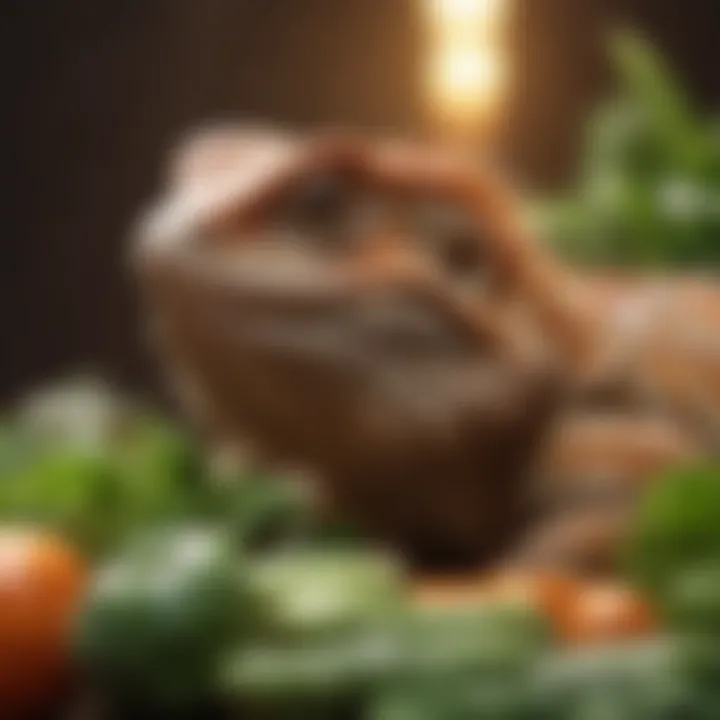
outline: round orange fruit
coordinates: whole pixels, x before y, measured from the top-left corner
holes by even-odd
[[[582,586],[567,611],[560,619],[560,631],[568,642],[581,644],[606,642],[646,636],[656,629],[656,622],[652,611],[647,602],[633,589],[620,583],[608,582],[588,582]]]
[[[31,528],[2,528],[0,532],[0,706],[16,716],[47,703],[61,688],[69,673],[69,640],[71,626],[84,588],[86,572],[81,559],[62,539],[48,532]]]

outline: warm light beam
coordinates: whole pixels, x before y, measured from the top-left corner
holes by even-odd
[[[487,127],[496,116],[507,82],[506,61],[503,44],[504,29],[509,0],[425,0],[428,25],[428,46],[427,91],[429,107],[435,123],[439,123],[443,131],[464,137]]]

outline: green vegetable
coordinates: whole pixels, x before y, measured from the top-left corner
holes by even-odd
[[[521,605],[497,604],[459,610],[415,610],[400,621],[403,655],[391,675],[385,681],[371,706],[369,716],[374,720],[410,717],[444,720],[483,717],[524,720],[534,717],[533,698],[530,693],[530,676],[535,663],[551,649],[550,634],[544,621],[528,608]]]
[[[257,591],[264,599],[278,626],[290,635],[306,636],[310,634],[335,632],[339,629],[355,626],[370,618],[396,609],[404,592],[403,577],[397,565],[387,556],[376,553],[350,550],[284,552],[256,561],[252,570],[252,578]]]
[[[228,505],[226,511],[235,534],[246,548],[259,551],[286,546],[296,546],[303,543],[311,531],[314,520],[312,504],[293,486],[279,478],[261,476],[237,477],[220,479],[227,489],[225,494]]]
[[[685,572],[702,564],[709,568],[720,563],[720,469],[710,465],[673,471],[658,479],[653,485],[640,509],[628,551],[628,567],[635,580],[649,591],[661,605],[665,605]]]
[[[357,540],[316,515],[312,503],[280,479],[234,470],[232,477],[216,476],[204,459],[202,450],[189,435],[167,420],[114,392],[98,380],[79,378],[35,391],[0,423],[0,520],[40,522],[70,537],[89,556],[102,559],[135,533],[159,523],[199,519],[213,521],[230,527],[239,543],[248,549],[259,550],[288,545],[301,546],[352,544]]]
[[[26,434],[22,432],[10,418],[0,418],[0,490],[3,482],[19,470],[27,465],[33,457],[33,446]]]
[[[227,660],[223,674],[225,691],[234,698],[248,700],[270,707],[291,703],[315,703],[362,697],[395,670],[400,659],[400,651],[393,639],[369,630],[364,633],[328,636],[307,641],[301,644],[265,645],[241,649]]]
[[[412,627],[411,635],[403,634],[403,655],[391,674],[379,685],[380,689],[370,707],[369,716],[372,720],[387,720],[416,717],[431,720],[461,720],[482,717],[512,720],[527,720],[537,716],[535,700],[531,692],[531,672],[536,662],[550,650],[550,634],[544,622],[527,608],[520,606],[497,605],[470,609],[459,612],[446,611],[416,612],[410,615],[404,631]]]
[[[161,531],[135,540],[126,550],[99,573],[80,618],[76,641],[78,660],[91,676],[119,697],[136,699],[160,707],[177,707],[210,696],[214,689],[218,662],[225,651],[241,639],[257,632],[259,612],[239,571],[233,548],[227,537],[216,531],[187,528]]]
[[[669,637],[653,641],[570,651],[546,658],[536,671],[533,692],[537,707],[542,708],[546,718],[556,720],[588,720],[598,718],[617,720],[661,720],[675,718],[690,720],[712,720],[720,709],[720,692],[706,684],[704,677],[708,670],[714,670],[718,656],[708,652],[707,646],[700,647],[693,638]]]
[[[281,642],[241,648],[228,661],[224,674],[226,691],[233,697],[249,699],[267,706],[297,702],[302,704],[376,697],[383,707],[386,698],[417,696],[422,705],[428,706],[427,689],[456,688],[457,692],[469,690],[471,684],[484,683],[484,691],[468,692],[473,703],[501,701],[492,697],[491,689],[510,686],[528,673],[534,660],[548,648],[548,635],[538,618],[519,608],[500,606],[479,608],[461,613],[406,611],[369,620],[351,630],[307,637],[301,642]],[[512,703],[519,698],[511,693]]]
[[[258,475],[244,475],[236,472],[235,476],[214,478],[225,489],[224,500],[229,521],[245,547],[253,550],[284,549],[310,551],[314,549],[343,548],[348,549],[362,547],[361,535],[348,524],[337,518],[324,516],[318,512],[311,493],[297,483],[288,482],[287,478]]]
[[[720,139],[716,121],[705,122],[694,113],[680,83],[654,47],[646,39],[622,31],[610,38],[610,54],[618,80],[617,93],[597,110],[589,126],[581,177],[577,189],[568,197],[546,201],[537,212],[537,224],[565,255],[575,260],[604,265],[653,265],[665,263],[697,266],[720,262]]]
[[[168,422],[111,393],[102,383],[90,380],[75,380],[35,392],[7,417],[0,431],[0,520],[38,522],[68,536],[90,557],[102,557],[137,531],[156,523],[186,518],[223,517],[228,507],[217,489],[207,481],[201,454],[190,438]]]
[[[101,556],[136,531],[153,523],[189,517],[199,517],[212,511],[212,488],[203,486],[199,457],[188,443],[168,425],[156,420],[138,419],[133,427],[107,445],[74,444],[67,441],[46,443],[35,441],[33,454],[15,465],[0,481],[0,518],[40,522],[69,536],[90,556]]]
[[[523,673],[484,674],[478,675],[461,673],[448,676],[443,674],[422,683],[410,683],[396,687],[379,695],[370,705],[367,715],[369,720],[474,720],[478,718],[491,718],[495,720],[530,720],[541,717],[530,690],[531,686],[528,676]]]
[[[711,562],[694,565],[680,571],[675,577],[666,595],[664,604],[669,623],[677,629],[704,634],[720,639],[720,556]]]
[[[438,709],[427,702],[426,693],[419,693],[417,686],[407,688],[398,688],[382,694],[371,703],[366,714],[367,720],[442,720],[438,715]]]
[[[651,139],[666,163],[673,163],[680,167],[688,165],[692,167],[694,143],[698,128],[692,109],[680,83],[666,64],[664,59],[646,39],[625,30],[612,35],[610,42],[611,53],[625,93],[635,98],[637,106],[643,110],[646,121],[646,136]]]
[[[485,670],[513,669],[527,665],[551,646],[551,633],[544,619],[540,618],[534,610],[524,604],[501,602],[465,608],[415,608],[406,610],[402,615],[392,620],[392,632],[406,651],[407,659],[402,665],[410,668],[410,675],[416,678],[422,674],[432,677],[442,668],[463,669],[479,672]]]
[[[41,523],[69,537],[88,555],[97,555],[114,542],[122,527],[122,510],[113,465],[107,458],[78,448],[59,448],[48,451],[39,448],[34,459],[21,469],[17,469],[0,483],[0,517],[7,520]]]

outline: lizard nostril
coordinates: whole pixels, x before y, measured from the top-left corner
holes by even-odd
[[[442,269],[454,279],[463,281],[470,280],[485,281],[485,276],[490,270],[486,255],[481,231],[461,208],[450,207],[444,204],[431,201],[422,204],[416,212],[416,234],[423,239],[431,254]]]

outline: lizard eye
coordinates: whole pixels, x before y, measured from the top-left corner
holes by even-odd
[[[314,224],[323,224],[336,222],[342,219],[351,206],[355,188],[350,179],[337,172],[323,172],[314,174],[304,179],[296,190],[293,200],[294,210],[299,221]]]
[[[318,172],[305,177],[292,188],[285,199],[281,213],[281,222],[290,227],[321,250],[346,249],[365,238],[394,225],[396,213],[394,197],[388,195],[350,169]]]
[[[459,209],[430,203],[420,209],[416,218],[418,235],[423,239],[429,251],[445,272],[455,279],[461,280],[474,278],[481,279],[488,270],[483,239],[471,219]]]
[[[315,172],[303,178],[290,190],[283,204],[283,208],[281,212],[283,221],[302,233],[310,239],[331,244],[342,242],[352,220],[353,215],[363,190],[358,179],[347,172],[333,171]]]
[[[468,233],[461,233],[451,234],[444,238],[438,252],[442,264],[451,275],[458,278],[476,275],[482,273],[485,269],[485,261],[481,245],[476,237]]]

